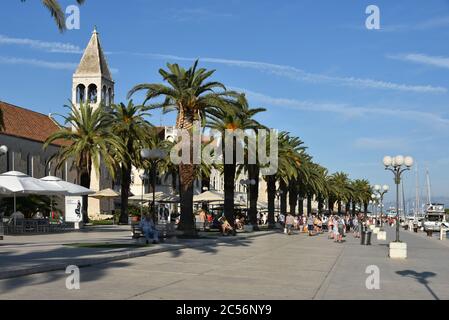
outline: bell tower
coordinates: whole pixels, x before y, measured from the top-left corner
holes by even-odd
[[[73,76],[72,97],[72,102],[79,107],[80,103],[87,103],[96,109],[102,101],[107,108],[114,102],[114,83],[105,57],[101,45],[96,27],[93,32],[90,40],[85,50],[80,63],[76,71]]]
[[[102,103],[107,108],[111,106],[114,102],[114,82],[101,46],[96,26],[90,40],[84,52],[79,65],[73,76],[72,89],[72,103],[79,108],[81,104],[88,104],[95,109],[99,107]],[[96,168],[92,168],[90,189],[97,191],[112,187],[112,179],[105,166],[100,164],[99,175]],[[109,200],[100,200],[89,197],[88,204],[88,214],[89,218],[94,220],[101,219],[100,215],[103,211],[112,209]]]

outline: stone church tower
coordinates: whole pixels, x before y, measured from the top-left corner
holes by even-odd
[[[98,32],[95,28],[77,69],[73,76],[72,95],[72,102],[78,107],[83,103],[87,103],[97,109],[102,102],[108,108],[114,101],[114,83],[100,43]],[[112,188],[112,180],[104,165],[100,169],[99,177],[93,167],[90,188],[95,191],[99,191],[108,188]],[[89,218],[95,220],[102,211],[112,209],[109,205],[109,200],[100,201],[89,197],[88,210]]]

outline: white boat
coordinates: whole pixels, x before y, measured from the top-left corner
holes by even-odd
[[[424,230],[427,231],[434,231],[439,232],[441,228],[442,224],[444,224],[447,228],[447,224],[445,216],[445,209],[443,204],[428,204],[427,207],[424,223]]]
[[[427,197],[428,203],[426,206],[425,216],[423,226],[425,231],[434,231],[439,232],[443,224],[446,229],[449,226],[446,221],[446,217],[444,204],[432,203],[431,198],[431,188],[430,181],[429,172],[428,169],[426,173],[427,177]]]

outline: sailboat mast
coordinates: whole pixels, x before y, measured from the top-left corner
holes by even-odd
[[[404,183],[402,178],[401,184],[402,192],[402,200],[403,214],[405,220],[407,216],[406,208],[406,204],[404,188]]]
[[[415,219],[418,214],[419,214],[420,208],[420,204],[419,181],[419,176],[418,165],[417,163],[415,168],[416,182],[416,186],[415,211]]]
[[[427,196],[428,204],[430,205],[432,204],[431,199],[431,188],[429,172],[428,167],[426,171],[427,187]]]

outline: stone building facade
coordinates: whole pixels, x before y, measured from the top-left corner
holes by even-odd
[[[48,136],[60,128],[49,116],[29,110],[4,102],[0,102],[0,107],[3,113],[5,128],[0,134],[0,145],[4,145],[8,147],[8,153],[0,157],[0,172],[19,171],[36,178],[41,178],[50,175],[56,176],[62,179],[73,183],[77,183],[77,174],[71,163],[66,163],[59,169],[56,168],[56,163],[49,160],[52,156],[57,153],[59,148],[65,143],[61,141],[49,146],[47,149],[43,150],[44,143]]]

